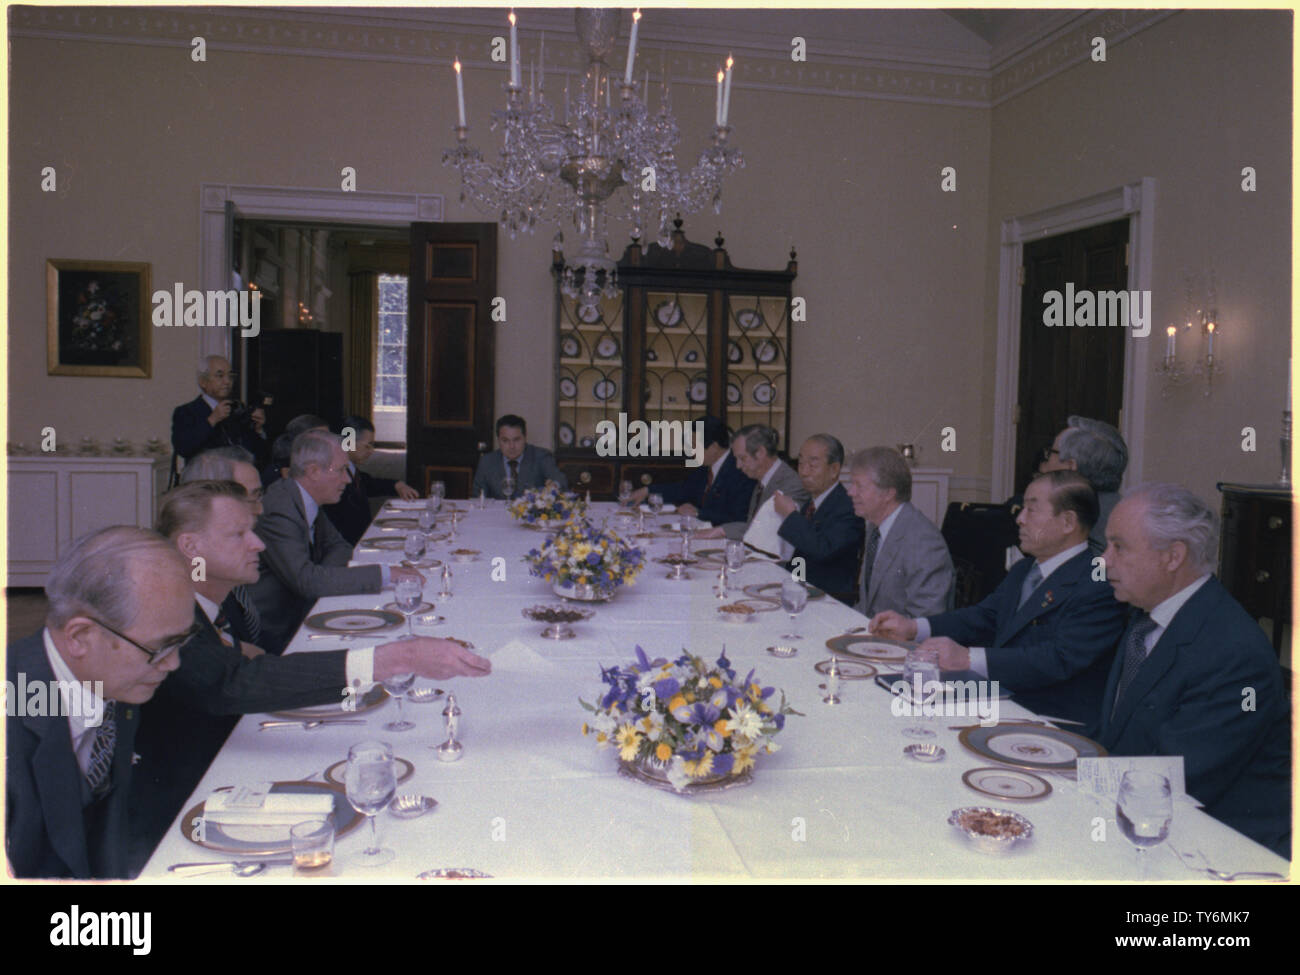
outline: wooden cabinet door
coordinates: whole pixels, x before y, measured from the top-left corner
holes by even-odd
[[[407,482],[425,494],[432,480],[445,481],[449,498],[467,498],[482,445],[491,443],[494,418],[495,333],[490,311],[496,293],[496,224],[416,223],[411,226],[411,260],[409,281],[407,395]]]

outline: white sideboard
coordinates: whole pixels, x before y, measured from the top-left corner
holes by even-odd
[[[921,467],[911,467],[912,491],[911,504],[930,519],[937,527],[941,527],[949,501],[950,481],[953,469]],[[847,488],[851,473],[846,466],[840,476],[840,480]]]
[[[71,540],[106,526],[125,524],[148,528],[154,525],[158,498],[165,488],[168,472],[166,458],[151,457],[46,455],[7,457],[8,531],[7,586],[43,586],[57,557]]]

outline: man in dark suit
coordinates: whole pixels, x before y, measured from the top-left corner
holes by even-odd
[[[261,554],[260,577],[250,592],[262,620],[263,646],[270,653],[281,652],[316,599],[324,596],[378,591],[404,575],[424,579],[415,569],[384,565],[347,566],[353,550],[321,510],[321,506],[338,502],[349,479],[347,461],[338,436],[324,431],[310,431],[295,438],[289,477],[268,487],[256,529],[266,548]]]
[[[804,441],[798,456],[798,475],[811,497],[801,510],[793,499],[779,492],[774,497],[775,511],[783,518],[778,535],[795,546],[791,564],[803,559],[806,581],[830,593],[851,606],[855,598],[859,556],[865,535],[865,522],[853,511],[853,503],[839,479],[845,455],[842,443],[829,434],[817,434]]]
[[[775,429],[761,424],[751,424],[739,429],[731,441],[731,450],[741,471],[754,482],[744,520],[729,521],[697,534],[699,538],[716,538],[743,539],[756,514],[769,499],[780,492],[794,499],[800,509],[810,500],[810,495],[800,480],[798,474],[780,459],[778,452],[779,435]]]
[[[178,650],[192,637],[193,617],[188,565],[164,538],[139,528],[113,527],[82,537],[66,549],[54,566],[45,591],[50,604],[44,631],[14,644],[8,650],[7,679],[26,692],[6,720],[6,853],[11,874],[21,877],[119,878],[127,876],[127,809],[139,708],[179,664]]]
[[[1118,430],[1106,422],[1072,414],[1068,418],[1066,428],[1059,433],[1050,447],[1045,450],[1038,471],[1045,473],[1055,470],[1074,470],[1086,478],[1098,495],[1099,515],[1090,535],[1090,542],[1099,551],[1106,546],[1105,528],[1110,514],[1119,501],[1119,490],[1128,460],[1127,446]]]
[[[659,493],[666,503],[675,505],[679,513],[696,516],[715,525],[747,519],[755,483],[741,472],[728,446],[731,436],[723,421],[711,416],[703,419],[703,463],[690,471],[685,480],[677,483],[657,484],[637,489],[632,496],[633,503],[642,503],[650,493]]]
[[[866,539],[856,609],[870,618],[887,609],[911,617],[933,615],[952,609],[956,577],[946,543],[934,524],[910,503],[912,481],[910,468],[897,450],[881,446],[858,451],[851,459],[848,491],[856,514],[866,521]]]
[[[1016,564],[994,593],[977,605],[919,620],[910,620],[888,611],[872,619],[872,631],[891,638],[923,641],[922,646],[938,650],[942,670],[973,673],[996,681],[1014,693],[1016,700],[1032,711],[1089,723],[1095,718],[1117,641],[1124,627],[1124,611],[1095,571],[1088,536],[1097,513],[1096,496],[1086,479],[1074,472],[1058,471],[1038,476],[1025,491],[1025,505],[1018,517],[1021,547],[1029,556]]]
[[[258,459],[264,454],[267,446],[264,432],[265,414],[261,408],[254,409],[244,422],[232,417],[233,403],[230,399],[234,376],[229,361],[222,356],[205,356],[199,362],[198,381],[201,392],[196,399],[174,409],[172,420],[172,442],[174,453],[187,460],[202,451],[216,447],[232,445],[242,446]]]
[[[418,492],[404,481],[374,477],[359,469],[375,452],[375,428],[369,420],[358,416],[348,416],[343,422],[339,433],[343,436],[351,480],[338,503],[324,506],[327,515],[344,538],[353,546],[362,538],[372,519],[370,498],[396,495],[405,500],[412,500],[419,497]],[[350,441],[354,449],[347,450]]]
[[[512,498],[529,489],[541,488],[549,481],[555,482],[562,491],[568,489],[567,477],[558,469],[551,451],[526,443],[526,421],[518,415],[506,414],[497,421],[496,427],[499,449],[484,455],[478,464],[473,480],[471,493],[474,498],[484,494],[487,498],[502,499]],[[506,486],[511,481],[511,492],[507,495]]]
[[[1116,598],[1136,608],[1111,667],[1100,711],[1098,741],[1114,755],[1183,755],[1186,792],[1204,804],[1204,811],[1284,857],[1290,858],[1291,800],[1289,707],[1278,660],[1261,628],[1211,574],[1217,556],[1219,525],[1215,512],[1190,491],[1173,484],[1148,484],[1128,493],[1114,510],[1108,524],[1104,565]]]
[[[180,487],[165,498],[157,527],[191,563],[202,558],[205,578],[193,581],[195,625],[200,633],[180,654],[180,668],[142,710],[142,726],[135,745],[141,759],[135,773],[131,810],[132,866],[140,869],[195,788],[241,714],[315,706],[343,701],[350,688],[360,688],[402,672],[436,679],[487,674],[489,662],[449,641],[412,637],[380,646],[277,656],[248,651],[227,621],[223,603],[233,586],[258,579],[258,555],[265,547],[254,531],[254,515],[243,487],[230,481],[201,481]]]
[[[269,463],[262,469],[261,480],[264,487],[268,487],[280,479],[289,477],[293,442],[299,434],[313,430],[328,431],[329,425],[323,418],[310,414],[301,414],[290,420],[282,433],[276,437],[271,446]]]

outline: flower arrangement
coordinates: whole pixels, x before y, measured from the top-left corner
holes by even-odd
[[[598,528],[583,520],[574,520],[565,524],[558,533],[525,556],[533,574],[567,589],[576,586],[590,586],[602,591],[610,591],[624,584],[632,584],[645,563],[644,551],[630,545],[616,534]]]
[[[77,348],[88,351],[103,352],[120,352],[124,349],[126,340],[126,321],[117,313],[123,299],[110,288],[104,288],[98,281],[92,280],[88,284],[84,292],[79,292],[72,313],[72,339]]]
[[[640,646],[636,647],[637,661],[626,667],[601,668],[601,676],[608,689],[597,705],[580,702],[593,716],[582,728],[584,735],[594,735],[599,747],[617,746],[621,761],[657,773],[681,793],[694,782],[725,780],[751,771],[759,754],[770,754],[779,748],[772,738],[783,729],[787,714],[801,714],[788,705],[782,691],[779,706],[770,699],[777,693],[774,687],[762,687],[752,670],[739,682],[724,651],[712,668],[701,658],[685,653],[671,662],[662,657],[651,661]]]
[[[549,480],[542,488],[529,489],[508,505],[507,509],[515,519],[527,525],[542,527],[560,525],[568,522],[585,509],[585,505],[576,494],[560,491],[558,484]]]

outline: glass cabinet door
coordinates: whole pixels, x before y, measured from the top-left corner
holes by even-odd
[[[702,418],[707,411],[709,387],[707,344],[709,301],[707,294],[676,291],[645,290],[645,377],[642,392],[645,420],[688,420]]]
[[[593,308],[580,309],[572,299],[565,298],[560,303],[556,443],[559,448],[592,448],[597,441],[596,424],[605,418],[616,423],[622,407],[626,369],[623,344],[622,294]]]
[[[790,353],[789,300],[783,296],[745,296],[731,293],[728,297],[726,338],[725,397],[728,425],[735,429],[748,424],[760,423],[774,427],[784,435],[787,425],[789,395]]]

